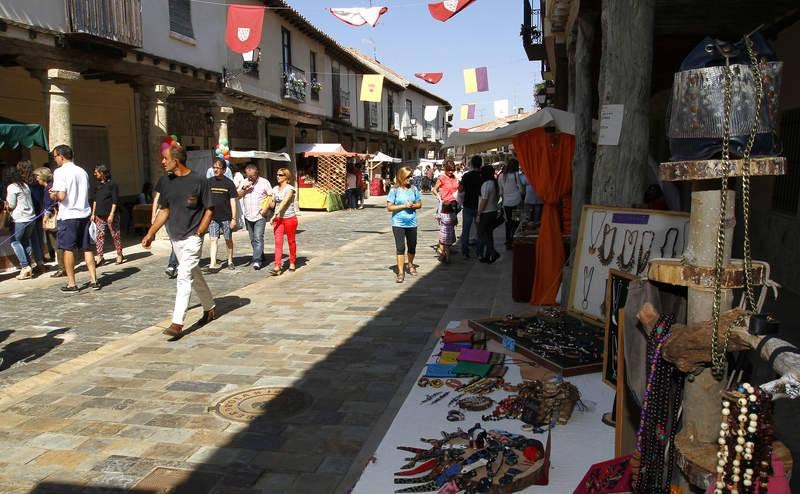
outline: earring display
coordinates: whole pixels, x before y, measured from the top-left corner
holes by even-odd
[[[523,317],[508,316],[500,319],[470,320],[470,326],[474,329],[484,331],[487,337],[503,341],[513,340],[516,351],[549,369],[567,376],[596,372],[602,370],[602,362],[604,330],[598,323],[588,322],[573,316],[560,308],[546,308],[535,316]]]

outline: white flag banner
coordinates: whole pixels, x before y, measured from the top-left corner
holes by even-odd
[[[394,124],[394,128],[397,130],[401,129],[400,128],[400,115],[398,112],[394,112],[393,122]]]
[[[498,100],[494,101],[494,112],[495,118],[503,118],[509,116],[509,100],[505,99],[506,100]]]
[[[425,106],[424,109],[424,120],[428,122],[434,121],[436,118],[438,111],[439,106]]]
[[[362,8],[330,8],[329,11],[336,17],[344,22],[353,26],[360,26],[368,24],[374,28],[381,16],[387,12],[388,8],[384,6],[378,7]]]

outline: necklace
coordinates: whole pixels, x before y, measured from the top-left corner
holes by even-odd
[[[582,302],[582,309],[587,310],[589,305],[588,298],[594,272],[595,272],[595,267],[584,266],[583,283],[583,288],[584,296]],[[588,284],[586,283],[588,279]]]
[[[603,228],[603,239],[597,254],[601,264],[604,266],[608,266],[614,258],[614,246],[616,239],[617,227],[612,227],[608,224],[605,224]],[[612,234],[611,242],[609,248],[608,255],[606,255],[606,241],[609,233]]]
[[[655,231],[642,231],[641,240],[636,266],[636,275],[639,276],[646,269],[650,257],[655,236]],[[644,249],[645,237],[648,233],[650,237],[646,252]]]
[[[623,283],[621,280],[618,280],[613,288],[612,293],[612,301],[611,299],[612,312],[610,316],[612,323],[616,326],[618,326],[617,318],[618,314],[619,306],[621,302],[621,294]]]
[[[639,239],[639,231],[635,230],[627,230],[626,228],[622,250],[617,257],[617,264],[620,269],[627,272],[630,272],[636,260],[636,245]],[[630,244],[631,250],[629,259],[625,262],[625,249]]]
[[[603,219],[601,220],[596,234],[594,232],[595,216],[599,217],[601,213],[600,211],[593,211],[590,218],[590,234],[592,241],[590,246],[588,250],[590,255],[595,255],[597,248],[597,243],[602,232],[608,213],[607,211],[602,211]]]
[[[672,252],[671,257],[673,258],[677,257],[677,253],[676,248],[678,238],[680,231],[676,227],[672,227],[667,230],[665,236],[664,241],[660,249],[661,257],[665,257],[665,253],[668,243],[670,236],[670,234],[674,232],[674,236],[672,242]]]

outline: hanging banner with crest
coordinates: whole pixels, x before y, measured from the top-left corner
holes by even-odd
[[[244,53],[252,51],[257,48],[260,42],[262,34],[264,13],[264,7],[258,6],[240,5],[230,4],[228,8],[226,32],[226,43],[233,52],[240,53]]]

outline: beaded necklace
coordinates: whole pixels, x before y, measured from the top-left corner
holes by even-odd
[[[603,231],[602,242],[597,253],[598,258],[601,264],[605,266],[608,266],[614,258],[614,246],[616,241],[617,227],[611,227],[610,224],[604,224]],[[608,253],[606,253],[606,241],[609,233],[612,233],[610,245],[608,247]]]
[[[669,493],[669,486],[675,463],[675,452],[674,441],[680,408],[684,376],[676,367],[662,358],[663,345],[671,338],[670,328],[675,318],[672,314],[661,316],[653,332],[649,335],[647,348],[649,359],[647,382],[641,410],[639,430],[637,436],[636,449],[631,461],[633,476],[633,492],[640,494],[656,494]]]
[[[626,272],[630,272],[636,261],[636,248],[639,238],[639,230],[629,230],[625,229],[624,240],[621,251],[617,257],[617,264],[620,269]],[[630,246],[630,255],[627,261],[625,259],[625,251],[627,246]]]

